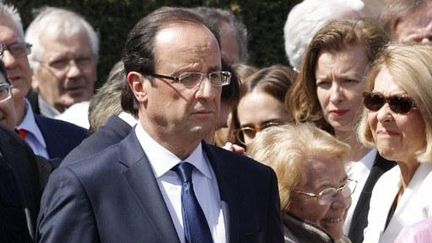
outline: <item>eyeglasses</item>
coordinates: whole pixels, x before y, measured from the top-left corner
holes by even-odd
[[[357,183],[357,181],[349,179],[347,179],[347,180],[343,185],[338,188],[329,187],[324,189],[320,192],[318,194],[300,191],[295,191],[295,193],[297,193],[315,198],[319,200],[320,201],[318,201],[320,205],[330,205],[334,200],[338,193],[340,192],[344,198],[348,198],[349,197],[354,193]]]
[[[241,144],[246,145],[245,138],[254,139],[257,133],[262,131],[266,129],[266,128],[283,125],[283,123],[281,122],[269,122],[264,124],[260,127],[244,127],[240,129],[236,130],[235,134],[236,138]]]
[[[2,83],[1,85],[0,83],[0,101],[3,101],[11,97],[11,90],[12,86],[10,84],[6,83]]]
[[[363,103],[367,109],[375,112],[379,110],[387,103],[388,103],[391,110],[396,113],[401,114],[405,114],[411,111],[415,106],[413,99],[405,95],[393,95],[386,97],[382,93],[376,92],[364,92],[363,95],[364,99]]]
[[[152,74],[150,75],[159,78],[172,80],[182,85],[187,88],[194,88],[200,85],[206,76],[210,82],[214,86],[224,86],[229,84],[231,80],[231,73],[227,71],[216,71],[208,73],[194,72],[184,72],[176,76],[171,76],[159,74]]]
[[[0,57],[3,57],[4,53],[5,50],[9,51],[11,55],[12,55],[15,57],[23,57],[28,55],[31,53],[31,49],[32,45],[28,43],[23,42],[21,43],[15,43],[10,45],[6,45],[2,43],[0,43]]]
[[[90,56],[80,56],[82,57],[71,58],[73,59],[67,58],[63,58],[56,60],[48,62],[42,61],[44,60],[32,59],[42,64],[46,64],[47,67],[51,69],[57,73],[65,73],[69,70],[72,65],[73,62],[77,68],[81,70],[85,68],[90,66],[90,65],[94,60],[95,59]]]

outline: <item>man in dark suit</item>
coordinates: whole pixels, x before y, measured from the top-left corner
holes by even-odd
[[[61,167],[62,166],[68,165],[76,161],[81,160],[101,151],[106,148],[110,146],[119,142],[126,137],[131,130],[133,126],[122,118],[122,115],[129,116],[132,120],[132,116],[122,113],[121,112],[120,116],[114,115],[109,118],[106,124],[98,128],[98,130],[87,138],[83,140],[81,144],[72,150],[64,159],[61,163]]]
[[[32,78],[32,72],[28,61],[27,56],[31,51],[31,44],[25,42],[23,29],[19,14],[13,6],[2,3],[0,3],[0,26],[2,30],[0,34],[0,43],[4,44],[4,49],[2,59],[5,65],[8,77],[12,84],[12,92],[17,118],[17,128],[25,141],[27,142],[36,154],[49,159],[62,158],[74,147],[80,143],[87,135],[86,130],[74,125],[65,122],[53,120],[34,115],[30,104],[26,99],[26,95],[31,88]]]
[[[0,127],[0,222],[0,242],[31,242],[30,238],[33,238],[36,227],[36,221],[39,209],[39,203],[43,184],[52,169],[46,161],[36,158],[30,147],[13,132],[1,126]]]
[[[142,19],[131,31],[126,42],[123,59],[129,85],[130,113],[138,112],[139,122],[124,140],[96,154],[78,162],[58,168],[51,176],[42,198],[37,237],[40,242],[219,242],[283,242],[279,213],[279,200],[275,173],[270,168],[248,158],[206,144],[203,140],[212,130],[219,112],[221,87],[229,83],[230,73],[221,71],[221,57],[218,39],[202,19],[189,10],[181,8],[161,8]]]

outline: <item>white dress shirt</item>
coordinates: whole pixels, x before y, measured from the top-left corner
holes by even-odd
[[[372,149],[360,160],[356,162],[349,162],[346,166],[346,171],[348,178],[357,181],[356,189],[355,190],[351,197],[352,199],[352,204],[348,210],[346,218],[343,227],[343,231],[345,235],[348,235],[352,219],[353,214],[356,207],[362,191],[367,180],[371,170],[374,162],[377,155],[377,149]]]
[[[136,135],[143,149],[149,160],[163,197],[168,209],[181,243],[185,242],[182,216],[181,201],[181,191],[182,187],[181,182],[176,172],[170,170],[182,161],[182,160],[159,144],[144,130],[142,126],[138,123],[135,129]],[[212,236],[214,242],[221,243],[227,242],[227,236],[225,228],[223,204],[221,201],[217,181],[211,166],[202,150],[202,146],[200,143],[186,160],[184,160],[194,165],[195,169],[192,173],[192,178],[194,190],[198,201],[203,211],[211,232]]]
[[[26,99],[25,104],[25,115],[23,120],[17,127],[18,131],[20,129],[25,129],[27,132],[27,136],[26,134],[25,140],[32,149],[35,154],[43,157],[48,159],[49,157],[48,155],[46,143],[42,134],[39,128],[36,123],[33,111],[30,104]]]

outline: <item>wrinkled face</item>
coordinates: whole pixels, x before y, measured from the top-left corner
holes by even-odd
[[[240,128],[244,130],[243,134],[243,138],[246,145],[250,143],[255,138],[256,132],[259,132],[263,129],[273,124],[281,125],[290,121],[290,117],[283,103],[272,96],[262,91],[256,89],[241,98],[237,108],[237,112],[238,120],[240,124]],[[251,132],[245,132],[249,130]]]
[[[2,59],[5,65],[7,72],[8,77],[11,82],[13,86],[12,92],[13,94],[13,99],[22,103],[26,95],[31,88],[31,82],[32,72],[28,61],[27,56],[15,57],[10,52],[6,50],[3,54],[3,58]],[[1,17],[0,20],[0,42],[8,46],[18,43],[25,43],[24,38],[18,32],[14,24],[6,18]]]
[[[323,228],[335,239],[340,239],[343,235],[342,229],[348,208],[351,204],[351,197],[345,198],[340,192],[336,194],[331,204],[327,205],[320,204],[317,198],[294,192],[288,210],[296,216]],[[305,168],[303,172],[303,182],[294,191],[299,191],[318,194],[323,190],[330,187],[337,188],[346,183],[347,177],[342,162],[334,159],[321,157],[319,158],[314,158],[306,162]]]
[[[365,89],[366,85],[364,78],[367,72],[368,62],[367,58],[362,47],[358,46],[354,46],[335,53],[325,52],[320,53],[317,60],[316,74],[316,90],[318,99],[325,119],[334,129],[336,133],[353,131],[354,127],[360,116],[362,109],[362,93]]]
[[[61,36],[45,35],[40,37],[40,41],[43,52],[39,61],[40,66],[34,73],[34,81],[33,86],[46,101],[61,112],[73,104],[90,99],[94,91],[94,86],[97,77],[96,72],[96,61],[91,49],[90,41],[85,32],[79,32],[67,38]]]
[[[200,84],[192,88],[187,88],[180,83],[164,78],[151,77],[143,81],[143,97],[142,102],[144,113],[140,112],[140,119],[143,114],[144,120],[143,125],[147,131],[153,132],[156,136],[173,135],[177,138],[193,143],[202,139],[213,130],[218,119],[222,86],[215,86],[211,84],[208,78],[204,78]],[[154,47],[156,60],[155,73],[172,76],[178,76],[185,72],[199,72],[207,74],[216,71],[221,71],[221,56],[218,42],[212,33],[204,26],[188,23],[170,25],[162,29],[156,34]]]
[[[413,109],[406,114],[398,114],[390,110],[389,106],[387,103],[376,112],[368,111],[368,122],[377,148],[380,154],[385,158],[389,160],[407,162],[415,158],[415,153],[425,147],[425,126],[424,121],[418,109]],[[394,81],[394,79],[385,66],[378,74],[375,80],[373,92],[379,92],[387,96],[398,94],[406,94]]]
[[[394,32],[393,37],[394,41],[399,42],[413,42],[424,43],[432,41],[432,3],[428,3],[420,7],[416,10],[410,13],[399,20],[394,28]]]
[[[14,102],[11,95],[9,97],[7,94],[7,90],[4,85],[7,84],[6,80],[4,76],[0,74],[0,97],[0,110],[0,123],[6,127],[12,130],[15,128],[17,121],[17,116],[15,111]],[[4,95],[6,98],[1,99]]]

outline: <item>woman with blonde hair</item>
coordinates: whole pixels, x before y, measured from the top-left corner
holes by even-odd
[[[365,231],[365,243],[382,243],[393,242],[402,228],[416,223],[432,216],[432,147],[432,45],[418,44],[403,45],[393,44],[385,49],[371,68],[367,81],[367,87],[364,96],[364,104],[365,108],[359,127],[359,136],[362,142],[371,147],[376,147],[381,156],[396,162],[397,166],[388,171],[378,180],[372,194],[368,219],[368,225]]]
[[[348,178],[344,168],[344,163],[349,151],[349,146],[339,141],[329,134],[309,123],[295,125],[286,125],[268,128],[258,135],[249,146],[249,155],[254,159],[271,167],[275,171],[278,178],[278,183],[281,206],[281,214],[283,222],[285,237],[285,242],[351,242],[343,235],[342,228],[351,200],[351,195],[355,188],[356,183]]]

